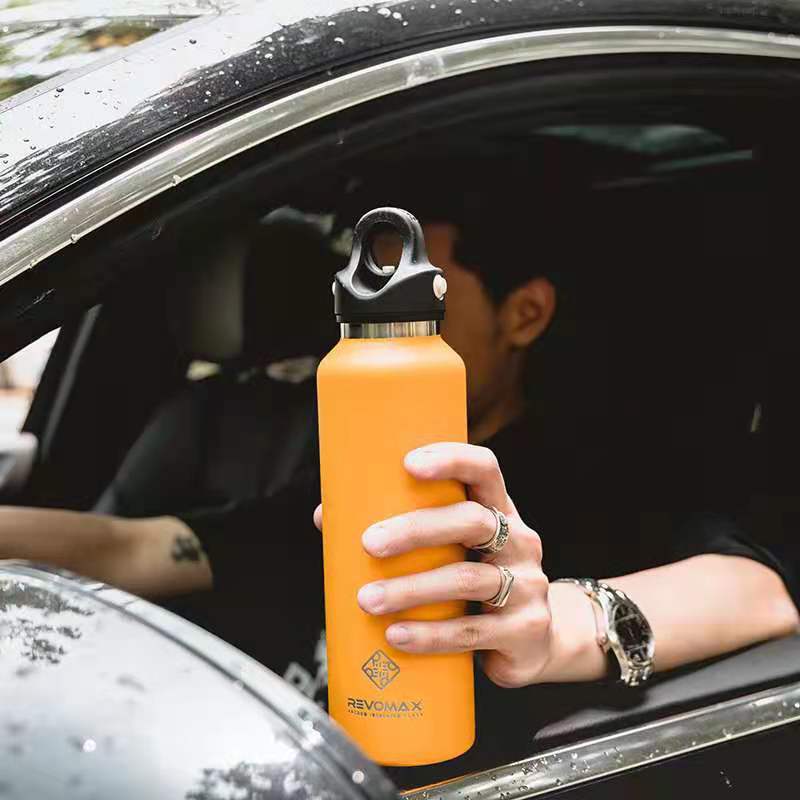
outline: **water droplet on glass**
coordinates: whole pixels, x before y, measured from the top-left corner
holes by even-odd
[[[29,138],[23,138],[22,142],[27,143],[30,141]]]
[[[84,753],[91,753],[96,751],[97,745],[96,741],[92,739],[87,739],[82,743],[81,748]]]
[[[459,15],[463,13],[462,10],[463,9],[457,8],[454,10],[454,14]]]
[[[177,174],[173,174],[172,178],[171,179],[171,183],[173,186],[177,186],[180,182],[182,180],[181,176]]]
[[[342,45],[345,43],[343,38],[338,36],[334,38],[334,42],[338,43],[338,44]]]
[[[77,242],[79,240],[79,236],[77,234],[73,233],[69,236],[70,240],[73,244]]]
[[[57,87],[56,90],[57,93],[62,93],[64,90],[64,88],[62,87]]]
[[[329,27],[333,27],[336,26],[336,22],[332,20],[330,20],[326,23]]]
[[[205,92],[206,96],[211,96],[211,92],[210,90],[206,90]]]
[[[84,93],[84,95],[89,95],[90,93],[90,91],[89,90],[85,90]]]
[[[697,741],[696,739],[692,739],[690,744],[691,744],[692,748],[693,747],[697,746]]]
[[[396,11],[392,13],[392,18],[396,20],[401,20],[403,15],[399,12]]]
[[[800,701],[793,703],[793,707],[796,709],[800,709]]]
[[[724,737],[729,739],[732,735],[731,731],[726,728],[723,728],[722,731]]]
[[[370,9],[366,6],[358,6],[357,8],[357,12],[363,13],[367,13]]]
[[[355,784],[359,785],[363,783],[365,779],[365,775],[363,771],[357,770],[352,773],[352,780]]]
[[[382,7],[377,10],[378,14],[383,17],[387,17],[391,16],[391,12],[388,8]]]
[[[278,37],[278,41],[281,42],[285,41],[285,37],[286,36],[282,35]]]
[[[189,41],[189,43],[193,45],[197,43],[197,40],[192,38],[190,38]]]

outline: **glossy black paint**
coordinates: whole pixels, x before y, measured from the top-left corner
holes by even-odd
[[[100,584],[10,562],[0,562],[0,797],[16,800],[80,798],[215,800],[228,797],[373,798],[390,797],[395,793],[387,778],[351,745],[321,710],[259,664],[204,631],[140,599]]]
[[[412,0],[354,3],[349,0],[277,0],[268,3],[248,4],[178,26],[153,37],[88,71],[57,78],[0,104],[0,225],[9,225],[18,214],[111,163],[242,102],[291,89],[306,79],[319,80],[394,54],[432,45],[518,30],[620,23],[685,24],[800,33],[800,3],[795,0],[754,0],[742,3],[651,0],[528,0]]]

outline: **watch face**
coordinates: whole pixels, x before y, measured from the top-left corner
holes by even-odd
[[[652,657],[652,632],[646,620],[636,608],[618,598],[618,605],[614,608],[612,625],[619,643],[630,660],[636,664],[646,664]]]

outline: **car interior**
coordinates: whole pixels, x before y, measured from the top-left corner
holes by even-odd
[[[347,257],[347,234],[335,217],[352,186],[381,165],[514,152],[529,158],[530,251],[522,256],[563,265],[565,304],[548,369],[554,387],[548,400],[570,409],[572,425],[561,434],[609,445],[618,426],[639,426],[652,437],[648,446],[702,439],[710,449],[733,429],[748,431],[748,493],[736,511],[759,521],[767,544],[780,556],[800,562],[797,445],[800,433],[793,366],[800,354],[792,190],[797,142],[785,118],[786,96],[797,96],[794,75],[736,59],[662,56],[590,60],[497,69],[491,74],[451,79],[446,97],[440,85],[422,87],[320,121],[246,153],[125,216],[14,282],[15,308],[0,320],[8,353],[57,324],[61,330],[24,428],[39,439],[38,456],[25,488],[3,503],[82,509],[131,516],[156,515],[272,494],[302,472],[317,469],[314,366],[338,338],[330,298],[330,278]],[[800,641],[789,638],[656,679],[646,691],[627,696],[594,686],[549,686],[531,719],[532,751],[786,682],[800,675]],[[452,775],[531,755],[499,745],[486,764],[459,759]],[[559,208],[558,240],[540,244],[539,222],[550,217]],[[212,597],[192,599],[178,609],[195,620]],[[670,481],[656,470],[643,481]]]

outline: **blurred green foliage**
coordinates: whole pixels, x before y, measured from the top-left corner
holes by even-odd
[[[177,23],[184,21],[185,17],[143,17],[122,18],[87,16],[66,19],[50,18],[40,12],[47,9],[47,4],[36,0],[0,0],[0,101],[63,72],[81,67],[100,56],[131,45]],[[8,13],[13,9],[19,9],[19,19],[15,20],[15,13]],[[32,17],[24,13],[26,9],[38,12]],[[56,10],[63,9],[63,4],[56,3]]]

